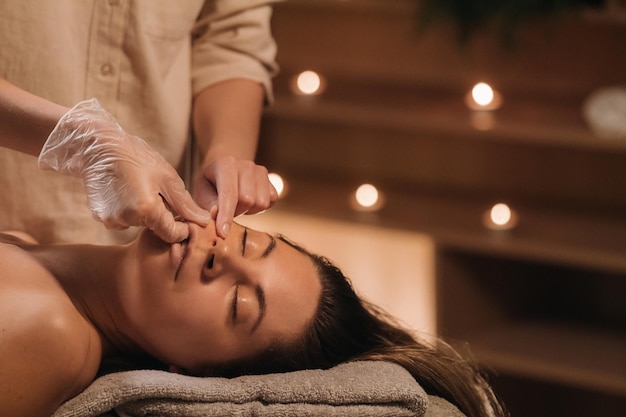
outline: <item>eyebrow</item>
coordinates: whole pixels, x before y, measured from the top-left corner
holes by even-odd
[[[251,329],[250,333],[254,333],[261,323],[261,322],[265,315],[266,311],[266,304],[265,293],[260,285],[256,285],[255,292],[259,306],[259,313],[258,317],[256,321]]]

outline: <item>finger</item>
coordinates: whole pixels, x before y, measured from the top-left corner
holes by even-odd
[[[169,186],[163,187],[162,191],[160,194],[165,201],[166,206],[170,208],[175,213],[180,217],[186,220],[205,226],[210,222],[211,218],[210,213],[199,206],[193,199],[189,193],[184,187],[182,180],[170,183]]]
[[[245,212],[242,212],[242,214],[256,214],[267,209],[269,206],[270,199],[269,194],[269,189],[266,183],[262,181],[256,183],[254,189],[250,192],[254,192],[254,197],[250,199],[249,203],[245,205]],[[256,180],[259,180],[258,176]]]
[[[189,234],[189,224],[185,222],[177,221],[173,221],[171,225],[161,228],[152,229],[154,233],[158,236],[164,241],[168,243],[173,243],[180,242],[188,238]]]
[[[217,203],[217,192],[214,186],[208,179],[201,175],[199,175],[194,182],[194,186],[192,196],[193,200],[197,202],[200,207],[210,212],[214,209],[216,209]],[[214,221],[215,217],[215,213],[211,213],[211,217]]]
[[[256,189],[255,187],[256,196],[254,200],[254,204],[250,206],[246,212],[246,214],[256,214],[267,210],[274,204],[278,197],[276,190],[269,180],[267,169],[262,166],[256,166],[255,170],[256,172],[255,179],[256,177]]]
[[[215,187],[218,194],[216,224],[216,231],[219,236],[225,239],[230,229],[239,199],[239,185],[237,168],[232,164],[227,164],[215,174]]]
[[[150,229],[163,240],[169,243],[179,242],[185,239],[189,236],[189,226],[186,222],[176,221],[172,212],[166,208],[165,204],[161,204],[158,208],[147,215],[144,219],[143,224]]]
[[[248,167],[245,169],[240,170],[238,182],[238,191],[237,206],[233,215],[237,216],[248,213],[255,209],[261,195],[259,187],[257,183],[258,179],[256,175],[256,169]]]
[[[270,180],[269,182],[269,178],[268,176],[268,181],[270,188],[270,207],[274,205],[274,204],[278,199],[278,192],[274,186]]]
[[[265,195],[267,196],[267,200],[264,201],[264,206],[263,210],[266,210],[270,208],[275,204],[278,199],[278,193],[274,186],[269,178],[269,174],[266,168],[264,168],[264,174],[263,176],[265,185],[267,190]]]

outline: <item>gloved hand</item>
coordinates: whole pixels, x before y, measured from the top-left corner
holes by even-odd
[[[267,168],[248,160],[240,160],[230,156],[225,156],[206,164],[200,169],[194,185],[193,196],[200,206],[209,209],[216,222],[216,230],[219,236],[226,238],[234,217],[243,214],[255,214],[270,208],[278,198],[277,192],[269,180]]]
[[[44,145],[39,156],[39,167],[82,178],[91,211],[96,219],[103,222],[107,228],[122,229],[132,226],[146,226],[164,240],[171,243],[183,240],[189,235],[188,224],[175,220],[175,214],[185,220],[205,225],[210,221],[210,214],[198,206],[192,199],[178,173],[166,160],[139,137],[127,134],[120,126],[112,115],[102,108],[96,98],[79,103],[65,114],[59,121]]]

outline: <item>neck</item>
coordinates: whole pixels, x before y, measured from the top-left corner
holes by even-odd
[[[103,356],[123,354],[136,354],[139,350],[131,337],[124,330],[123,319],[120,315],[119,300],[123,290],[121,286],[133,271],[131,259],[134,248],[132,245],[115,246],[72,245],[52,245],[33,248],[33,254],[55,277],[65,290],[77,309],[94,327],[99,333],[102,343]]]

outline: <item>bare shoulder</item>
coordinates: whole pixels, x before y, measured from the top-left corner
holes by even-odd
[[[0,233],[0,297],[6,292],[21,286],[25,286],[31,283],[36,287],[47,286],[60,287],[53,276],[34,258],[23,248],[37,246],[14,235],[9,235],[4,233]]]
[[[76,395],[89,384],[94,377],[100,360],[100,352],[93,330],[75,308],[64,292],[46,277],[47,271],[39,266],[27,256],[16,262],[21,255],[19,248],[3,246],[0,254],[0,314],[0,403],[7,416],[49,416],[64,401]],[[22,274],[26,272],[30,275],[26,282],[11,278],[13,274]],[[6,256],[12,256],[14,262],[6,262]]]
[[[16,301],[2,300],[1,326],[3,330],[0,336],[0,403],[5,411],[12,411],[6,415],[16,416],[49,416],[61,403],[82,391],[94,378],[100,358],[99,352],[95,352],[90,333],[81,319],[69,306],[46,295],[16,294]]]

